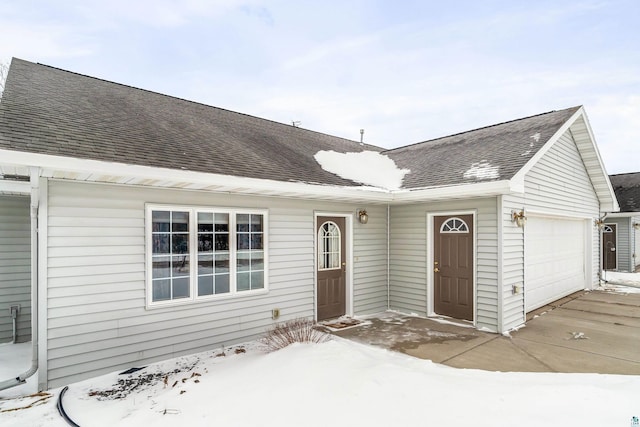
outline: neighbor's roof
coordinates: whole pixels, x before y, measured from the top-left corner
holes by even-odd
[[[627,173],[611,175],[609,177],[620,206],[620,212],[640,212],[640,172],[636,172],[634,173]]]
[[[324,171],[312,156],[320,150],[347,152],[383,149],[369,145],[362,146],[357,142],[144,90],[13,58],[0,107],[0,149],[21,151],[67,157],[262,179],[353,186],[362,185]]]
[[[439,186],[511,179],[581,107],[575,107],[563,110],[550,112],[469,131],[383,152],[394,160],[399,167],[412,170],[404,179],[404,187],[409,188]]]

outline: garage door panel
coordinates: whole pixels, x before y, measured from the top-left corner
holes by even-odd
[[[585,255],[586,251],[585,236],[585,221],[559,218],[547,218],[530,216],[525,227],[525,303],[527,312],[581,289],[585,288]]]

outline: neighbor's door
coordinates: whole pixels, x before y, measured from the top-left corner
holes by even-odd
[[[603,264],[604,270],[617,270],[617,228],[616,224],[606,224],[603,230],[602,238],[603,242],[602,244],[603,252]]]
[[[340,317],[346,313],[346,270],[345,237],[345,217],[317,217],[317,223],[318,227],[317,232],[318,251],[317,270],[317,321]]]
[[[473,262],[474,255],[473,240],[473,215],[461,215],[457,216],[434,216],[434,263],[433,267],[434,287],[434,309],[435,313],[459,319],[473,320],[474,309]]]

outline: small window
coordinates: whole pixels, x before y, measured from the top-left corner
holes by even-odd
[[[327,221],[320,226],[318,234],[318,257],[319,255],[318,266],[318,270],[328,270],[341,268],[341,239],[340,230],[337,224],[331,221]]]
[[[605,225],[603,229],[603,233],[613,233],[613,230],[611,226],[609,225]]]
[[[174,302],[199,300],[227,295],[246,294],[266,289],[266,211],[245,211],[229,209],[201,208],[180,208],[147,206],[148,239],[148,292],[147,297],[149,305],[160,305]]]
[[[459,218],[455,217],[449,219],[443,223],[440,229],[440,233],[468,233],[469,229],[465,221]]]

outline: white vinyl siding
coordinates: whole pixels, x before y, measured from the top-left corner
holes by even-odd
[[[372,314],[388,310],[388,298],[387,275],[388,271],[387,236],[387,206],[377,206],[367,205],[366,209],[369,217],[368,224],[361,224],[355,217],[353,223],[353,249],[354,314]]]
[[[599,217],[599,203],[583,162],[570,131],[566,131],[525,176],[525,194],[504,195],[503,200],[502,225],[503,229],[503,330],[509,330],[525,322],[524,295],[527,280],[524,276],[524,236],[525,230],[516,226],[511,220],[511,210],[524,208],[526,212],[535,213],[573,219],[582,219],[588,222]],[[585,259],[585,267],[591,267],[587,274],[588,284],[596,284],[598,280],[599,256],[599,235],[596,227],[588,227],[589,236],[585,236],[585,253],[590,259]],[[524,286],[522,293],[512,294],[513,285]]]
[[[620,271],[627,272],[631,271],[631,254],[632,250],[631,245],[631,235],[630,218],[626,217],[622,217],[618,218],[605,218],[605,224],[616,224],[616,267],[615,271]]]
[[[633,272],[640,262],[640,234],[640,230],[633,229],[633,223],[640,223],[640,217],[609,217],[604,221],[608,224],[617,224],[616,234],[617,233],[616,251],[617,259],[617,270],[624,272]]]
[[[30,246],[30,202],[28,197],[16,196],[0,196],[0,343],[9,342],[13,340],[13,321],[11,315],[10,306],[19,305],[20,309],[17,319],[17,342],[24,342],[31,341],[31,286],[30,261],[31,257]]]
[[[476,275],[476,327],[497,331],[498,324],[498,284],[496,198],[465,200],[396,206],[391,206],[390,247],[390,308],[408,313],[416,313],[424,316],[428,314],[427,286],[427,265],[429,245],[429,236],[427,236],[427,214],[442,212],[475,211],[477,246],[475,253],[477,266]]]
[[[354,215],[360,206],[339,203],[217,194],[199,192],[49,181],[48,242],[48,386],[53,387],[100,374],[256,338],[277,321],[271,319],[271,309],[280,308],[279,322],[298,317],[312,317],[314,313],[315,242],[314,211],[331,212]],[[145,309],[145,203],[164,205],[230,207],[241,209],[266,209],[269,215],[267,244],[269,249],[268,270],[269,292],[228,299],[215,299],[168,307]],[[353,272],[354,314],[364,314],[386,310],[386,206],[365,206],[370,215],[369,224],[363,225],[353,221]]]

